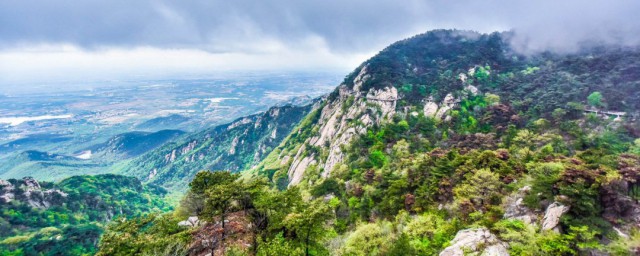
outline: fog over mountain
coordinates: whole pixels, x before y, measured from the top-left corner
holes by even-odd
[[[550,50],[565,52],[575,51],[585,41],[594,41],[635,46],[640,40],[640,20],[635,16],[640,10],[640,2],[631,0],[611,1],[454,1],[431,1],[411,0],[400,2],[388,0],[376,1],[302,1],[287,0],[253,1],[240,0],[236,1],[154,1],[146,0],[124,1],[26,1],[4,1],[0,3],[0,68],[1,81],[19,81],[29,78],[35,73],[45,77],[68,77],[91,78],[95,76],[108,77],[126,74],[162,74],[168,72],[209,72],[213,70],[253,70],[276,69],[280,70],[337,69],[346,71],[371,56],[379,49],[397,39],[438,28],[468,29],[483,32],[514,30],[512,45],[523,52]]]

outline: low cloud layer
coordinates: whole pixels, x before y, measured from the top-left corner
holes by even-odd
[[[292,58],[300,63],[313,62],[315,57],[308,52],[320,51],[334,56],[318,65],[332,65],[330,59],[341,61],[340,55],[360,60],[363,55],[369,55],[399,39],[436,28],[457,28],[486,32],[512,30],[516,33],[512,41],[515,48],[527,52],[546,50],[570,51],[587,41],[595,41],[636,46],[640,41],[640,20],[636,17],[640,10],[640,0],[592,1],[577,0],[549,1],[485,1],[355,0],[346,1],[330,0],[277,0],[259,1],[237,0],[232,1],[218,0],[114,0],[110,1],[94,0],[71,1],[7,0],[0,2],[0,56],[22,52],[68,46],[88,52],[131,51],[142,48],[173,51],[178,50],[196,51],[211,55],[236,54],[251,56],[256,59],[280,54],[301,55]]]

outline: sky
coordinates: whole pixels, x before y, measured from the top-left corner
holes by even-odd
[[[39,83],[54,80],[120,79],[130,77],[164,77],[232,71],[325,71],[348,72],[386,46],[401,39],[433,29],[454,28],[489,33],[495,31],[513,31],[515,35],[511,42],[514,48],[524,52],[548,51],[570,52],[586,41],[595,41],[615,44],[636,45],[640,42],[640,0],[571,0],[485,1],[463,0],[453,1],[437,0],[232,0],[1,0],[0,5],[0,86],[11,86],[22,83]]]

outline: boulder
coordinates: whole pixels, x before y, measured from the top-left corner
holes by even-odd
[[[454,108],[459,101],[459,100],[454,97],[452,93],[448,93],[450,94],[447,94],[442,102],[442,103],[435,116],[436,119],[442,119],[448,111]]]
[[[428,117],[435,117],[436,114],[438,110],[438,104],[432,101],[428,101],[425,105],[423,109],[424,115]]]
[[[561,216],[571,208],[569,206],[565,206],[558,202],[555,202],[550,205],[546,209],[542,224],[542,230],[553,230],[557,232],[560,232],[559,226],[558,226]]]
[[[513,195],[506,198],[506,201],[504,206],[505,212],[503,217],[506,219],[514,219],[523,221],[524,223],[531,224],[535,223],[537,217],[535,213],[530,209],[523,204],[524,197],[528,194],[531,189],[531,186],[526,186],[520,189],[519,189],[517,193]]]
[[[59,205],[63,203],[68,195],[63,191],[56,189],[50,189],[44,190],[36,180],[30,177],[25,177],[15,185],[7,181],[0,180],[0,203],[9,203],[18,199],[22,202],[28,204],[32,207],[36,208],[45,209],[53,205]],[[16,196],[17,193],[20,196]]]
[[[0,203],[9,203],[15,199],[15,195],[14,191],[15,187],[9,182],[4,180],[0,180]]]
[[[477,228],[475,229],[468,229],[459,231],[450,243],[451,245],[443,250],[439,255],[442,256],[458,256],[469,255],[469,253],[486,256],[508,256],[508,244],[499,240],[495,235],[491,234],[489,230],[485,228]]]
[[[469,85],[465,87],[465,90],[472,94],[473,95],[477,95],[479,92],[478,88],[472,85]]]
[[[200,225],[200,221],[198,217],[196,216],[192,216],[187,219],[188,220],[182,221],[181,220],[178,224],[178,226],[187,227],[195,227]]]

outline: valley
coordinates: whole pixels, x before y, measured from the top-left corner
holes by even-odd
[[[20,0],[0,2],[0,256],[629,256],[640,255],[640,18],[640,0],[443,1],[431,0],[322,1],[131,0],[127,1]]]
[[[12,90],[7,87],[0,87],[0,148],[0,178],[20,178],[24,176],[32,176],[39,179],[53,181],[74,175],[107,173],[115,163],[137,156],[153,149],[188,132],[194,132],[229,122],[237,118],[261,112],[276,104],[308,104],[311,99],[329,91],[340,76],[332,73],[231,73],[212,78],[198,78],[180,80],[122,81],[88,83],[88,86],[59,85],[64,90],[54,91],[34,91]],[[45,159],[29,157],[29,151],[50,156]]]

